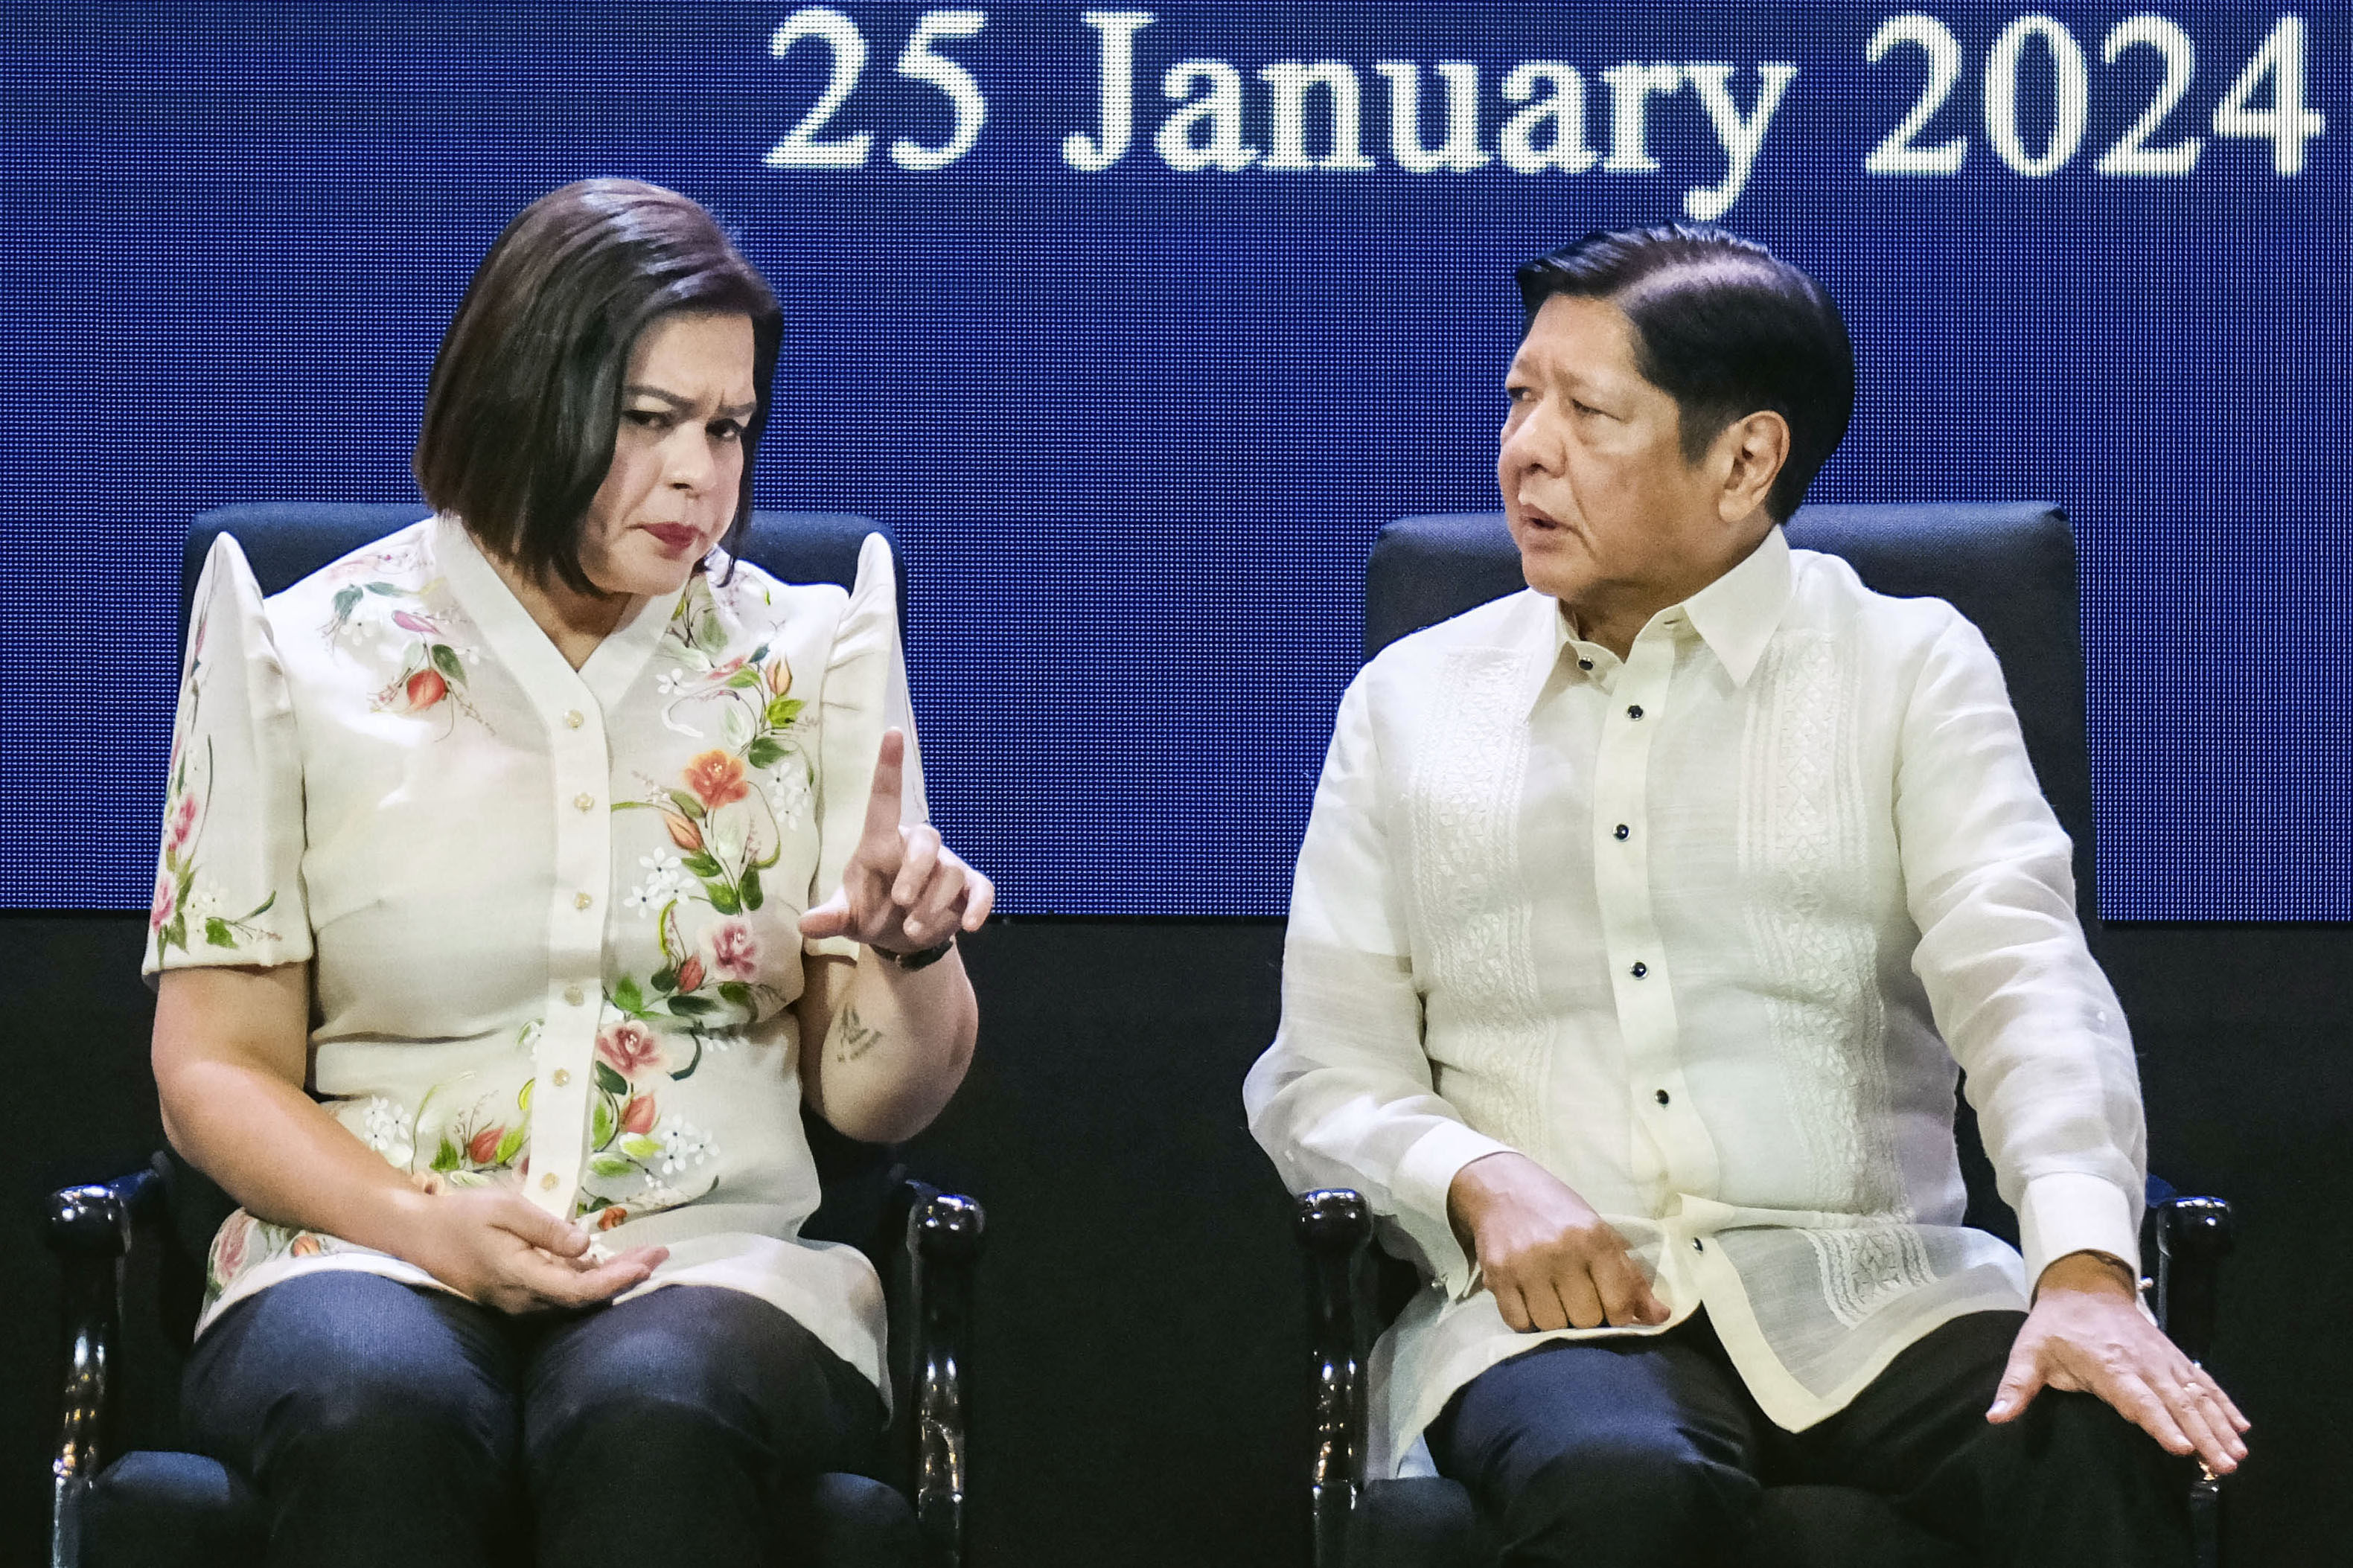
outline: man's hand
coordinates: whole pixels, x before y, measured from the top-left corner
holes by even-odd
[[[2214,1474],[2231,1473],[2248,1452],[2242,1436],[2251,1425],[2220,1387],[2137,1310],[2136,1287],[2124,1265],[2098,1254],[2078,1251],[2053,1261],[2042,1273],[2031,1310],[2019,1334],[1988,1418],[1996,1424],[2017,1419],[2042,1387],[2092,1393],[2148,1433],[2170,1453],[2197,1456]]]
[[[1449,1218],[1466,1250],[1472,1252],[1507,1325],[1518,1331],[1663,1323],[1670,1315],[1627,1250],[1623,1237],[1569,1188],[1526,1156],[1508,1152],[1486,1155],[1461,1167],[1449,1187]]]
[[[553,1308],[576,1308],[605,1301],[645,1281],[668,1254],[666,1247],[640,1247],[597,1265],[586,1258],[590,1237],[578,1226],[555,1218],[511,1190],[497,1188],[448,1188],[437,1193],[419,1192],[408,1201],[409,1244],[401,1254],[470,1300],[512,1314]]]
[[[799,931],[809,939],[844,936],[885,952],[907,953],[935,946],[955,931],[977,931],[993,906],[994,884],[944,847],[939,834],[927,825],[903,828],[900,823],[905,736],[894,727],[883,734],[860,839],[844,868],[842,886],[832,897],[803,915]]]

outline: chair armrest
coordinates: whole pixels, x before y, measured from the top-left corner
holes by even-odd
[[[2160,1325],[2192,1360],[2203,1361],[2211,1349],[2217,1319],[2221,1263],[2234,1246],[2234,1220],[2230,1204],[2212,1196],[2174,1197],[2158,1207],[2156,1218],[2158,1250],[2155,1307]]]
[[[1340,1568],[1346,1559],[1347,1526],[1364,1481],[1366,1449],[1366,1376],[1363,1358],[1366,1309],[1358,1288],[1358,1264],[1370,1240],[1374,1226],[1368,1205],[1359,1193],[1344,1188],[1314,1190],[1297,1199],[1295,1236],[1306,1263],[1312,1363],[1314,1444],[1310,1465],[1311,1562],[1316,1568]]]
[[[917,1524],[927,1561],[936,1568],[960,1568],[965,1552],[968,1401],[965,1378],[972,1340],[973,1279],[985,1232],[985,1211],[976,1200],[909,1181],[905,1241],[912,1279],[912,1486]]]
[[[121,1264],[132,1243],[134,1221],[158,1199],[160,1184],[153,1170],[140,1170],[107,1183],[60,1189],[48,1195],[45,1237],[60,1260],[60,1315],[64,1335],[64,1370],[58,1442],[54,1458],[50,1557],[53,1568],[73,1568],[79,1563],[81,1500],[107,1458],[111,1415],[110,1365],[120,1326]]]

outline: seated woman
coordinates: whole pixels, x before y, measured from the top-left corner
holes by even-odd
[[[437,358],[415,468],[437,512],[265,600],[235,540],[216,542],[193,605],[146,972],[158,977],[153,1063],[172,1143],[245,1205],[218,1232],[184,1403],[194,1443],[255,1480],[270,1507],[270,1564],[763,1563],[777,1552],[776,1497],[792,1476],[857,1467],[884,1423],[881,1292],[860,1253],[797,1237],[820,1195],[800,1116],[804,1101],[852,1139],[897,1141],[927,1124],[964,1077],[976,1011],[953,939],[986,920],[993,890],[925,826],[887,545],[867,539],[853,590],[781,584],[723,549],[744,529],[780,326],[773,294],[699,205],[655,186],[602,179],[558,189],[521,213],[482,261]]]

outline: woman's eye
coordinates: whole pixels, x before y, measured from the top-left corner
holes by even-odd
[[[744,426],[735,421],[723,420],[715,423],[710,427],[711,433],[715,438],[724,442],[740,441],[744,433]]]
[[[668,416],[658,410],[628,410],[625,415],[625,418],[633,425],[642,428],[657,430],[667,427],[669,421]]]

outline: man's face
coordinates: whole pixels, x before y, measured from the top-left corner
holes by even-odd
[[[1510,410],[1502,430],[1497,473],[1509,523],[1529,585],[1573,607],[1619,597],[1672,603],[1711,576],[1725,549],[1726,524],[1719,508],[1724,481],[1711,453],[1691,465],[1682,457],[1680,410],[1672,396],[1643,377],[1637,367],[1635,328],[1621,310],[1607,300],[1556,295],[1543,303],[1506,375]]]

